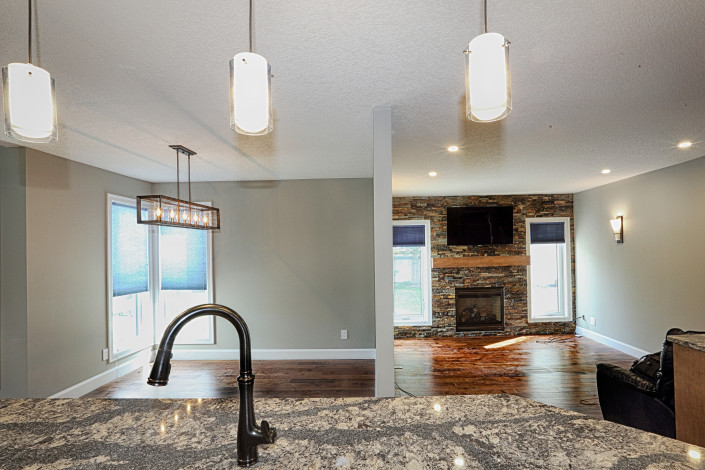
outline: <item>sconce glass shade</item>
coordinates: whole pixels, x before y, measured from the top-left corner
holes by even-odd
[[[500,120],[507,116],[511,111],[511,86],[509,60],[509,42],[499,33],[485,33],[474,38],[469,44],[466,54],[466,114],[470,120],[478,122],[488,122]]]
[[[137,196],[137,223],[143,224],[171,226],[207,230],[215,230],[220,229],[220,218],[219,209],[201,204],[195,203],[161,195],[149,195],[147,196]]]
[[[623,243],[623,216],[618,216],[617,218],[609,220],[611,224],[615,239],[618,243]]]
[[[10,63],[7,67],[3,67],[2,76],[4,100],[5,130],[6,135],[22,141],[41,143],[57,142],[58,138],[54,80],[46,70],[28,63]]]
[[[230,77],[231,128],[239,133],[249,135],[263,135],[273,131],[273,124],[271,106],[271,67],[264,57],[250,52],[236,54],[230,62]]]

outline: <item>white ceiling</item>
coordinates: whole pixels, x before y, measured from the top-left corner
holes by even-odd
[[[674,148],[680,140],[705,141],[705,2],[701,0],[534,0],[488,0],[489,29],[504,34],[511,42],[513,113],[500,123],[473,123],[464,118],[464,49],[471,38],[482,32],[482,0],[424,1],[255,0],[255,51],[268,58],[273,72],[274,133],[259,137],[240,136],[229,129],[228,60],[248,47],[248,0],[120,0],[36,1],[37,38],[34,63],[47,69],[56,80],[60,143],[31,147],[101,168],[153,182],[175,181],[175,156],[168,144],[182,144],[199,152],[191,167],[194,181],[372,177],[372,109],[378,105],[393,106],[393,190],[395,195],[438,195],[575,192],[705,155],[705,142],[685,151]],[[26,1],[0,0],[0,63],[26,62]],[[444,150],[451,143],[462,147],[455,155]],[[613,169],[610,175],[599,174],[604,167]],[[431,169],[439,173],[435,179],[426,175]]]

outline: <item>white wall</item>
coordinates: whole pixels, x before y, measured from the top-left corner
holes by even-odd
[[[394,370],[393,283],[392,216],[392,110],[390,106],[380,106],[373,109],[374,194],[374,199],[375,299],[376,351],[375,372],[375,395],[393,397],[395,393]]]
[[[595,316],[596,326],[579,319],[578,326],[646,351],[653,352],[659,350],[666,331],[672,327],[705,330],[705,157],[575,194],[574,200],[576,267],[577,316]],[[616,243],[608,220],[618,215],[624,215],[624,244]]]

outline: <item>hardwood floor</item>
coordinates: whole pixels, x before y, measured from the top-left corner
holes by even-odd
[[[606,362],[628,368],[635,358],[586,338],[569,335],[555,336],[485,337],[473,338],[409,339],[395,340],[395,381],[397,385],[397,397],[407,393],[413,395],[484,394],[510,393],[551,405],[601,418],[595,380],[595,363]]]
[[[326,360],[288,361],[284,360],[262,361],[253,360],[252,365],[255,376],[254,396],[262,398],[343,397],[374,396],[374,360]],[[83,397],[96,398],[200,398],[238,397],[237,377],[239,373],[239,361],[173,361],[168,387],[153,387],[146,384],[151,368],[144,367],[127,374],[123,377],[91,392]]]
[[[595,363],[607,362],[629,368],[634,358],[586,338],[565,335],[560,336],[483,337],[475,338],[395,339],[395,368],[396,396],[429,395],[508,393],[601,418],[595,383]],[[316,360],[312,361],[253,361],[253,370],[256,374],[255,397],[341,397],[374,395],[374,360]],[[146,384],[149,368],[139,369],[86,395],[95,398],[188,398],[237,397],[238,361],[173,361],[169,385],[165,387],[151,387]]]

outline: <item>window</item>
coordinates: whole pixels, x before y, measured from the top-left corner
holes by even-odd
[[[212,234],[208,231],[169,227],[160,227],[137,224],[135,199],[108,194],[108,272],[109,358],[111,362],[151,346],[160,340],[164,329],[175,316],[192,306],[213,301],[211,268],[212,250]],[[213,316],[193,320],[177,337],[177,344],[214,344]]]
[[[534,322],[557,321],[569,321],[573,319],[572,308],[571,250],[570,245],[570,218],[526,218],[527,250],[530,257],[530,265],[528,270],[529,280],[529,321]]]
[[[149,264],[151,249],[148,227],[136,224],[136,204],[134,199],[108,195],[108,202],[108,279],[109,341],[109,356],[111,362],[153,345],[153,312],[150,294]]]
[[[393,278],[394,300],[394,326],[410,326],[431,325],[431,294],[430,271],[430,222],[426,220],[395,221],[393,229]]]
[[[212,232],[202,230],[197,230],[174,227],[159,227],[159,284],[157,317],[159,326],[156,341],[158,341],[166,327],[178,314],[193,306],[212,302],[210,257]],[[176,338],[176,344],[214,344],[213,325],[213,316],[208,316],[191,320],[188,328],[184,328]]]

